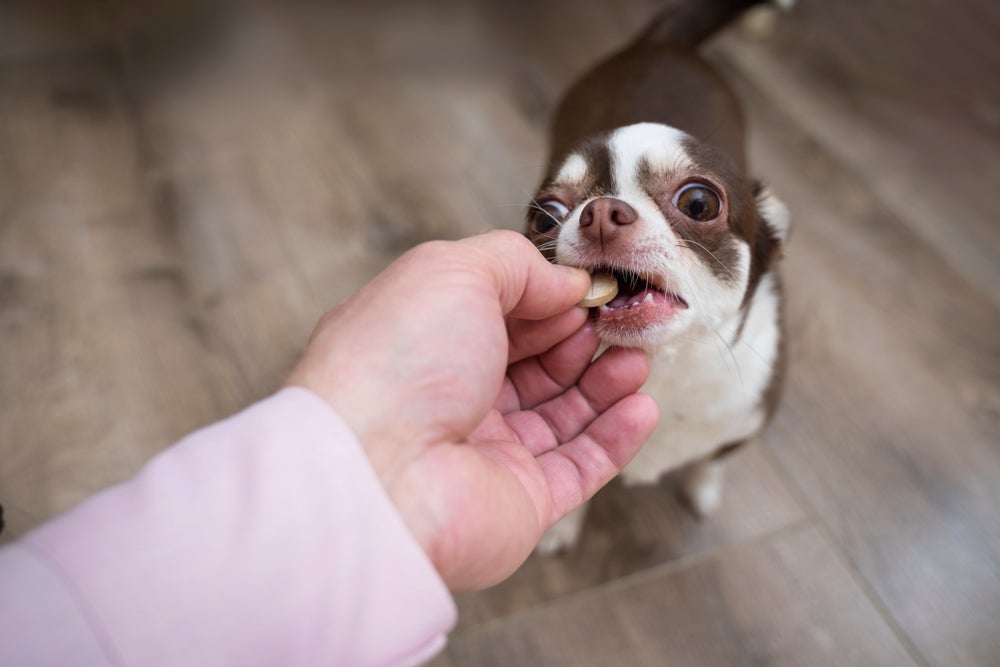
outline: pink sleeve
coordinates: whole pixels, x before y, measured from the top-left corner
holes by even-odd
[[[0,551],[0,665],[418,665],[439,652],[457,616],[450,593],[393,508],[351,431],[323,401],[307,390],[290,387],[230,418],[192,434],[151,461],[134,479],[101,493]]]

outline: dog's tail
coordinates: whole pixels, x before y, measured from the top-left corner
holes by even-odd
[[[659,14],[637,38],[633,44],[647,46],[667,46],[683,49],[694,49],[745,11],[756,5],[763,4],[770,0],[680,0]]]

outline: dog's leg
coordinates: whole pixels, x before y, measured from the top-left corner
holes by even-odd
[[[682,500],[698,518],[703,518],[713,513],[720,506],[722,498],[723,474],[723,463],[714,456],[710,456],[700,460],[691,465],[683,474],[680,490]]]
[[[553,555],[576,545],[585,519],[589,503],[584,503],[564,517],[544,533],[535,549],[536,553],[545,556]]]

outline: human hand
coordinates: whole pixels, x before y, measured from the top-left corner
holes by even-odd
[[[655,426],[658,409],[649,397],[635,393],[646,379],[649,359],[639,350],[611,349],[591,364],[599,343],[583,308],[573,306],[587,293],[588,279],[582,270],[549,264],[526,239],[512,232],[494,232],[456,242],[435,242],[418,246],[322,318],[288,383],[307,387],[328,401],[354,430],[398,511],[451,589],[477,589],[502,581],[524,561],[546,528],[594,494],[632,458]]]

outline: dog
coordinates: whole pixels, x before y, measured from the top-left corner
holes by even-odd
[[[661,13],[634,41],[578,78],[561,100],[554,117],[548,167],[528,209],[526,234],[550,261],[615,275],[620,291],[610,303],[590,311],[602,345],[642,348],[650,353],[652,371],[644,388],[660,405],[660,426],[621,475],[626,485],[655,483],[665,472],[684,467],[680,497],[698,518],[708,515],[720,505],[723,458],[762,430],[777,406],[785,368],[782,285],[776,269],[788,233],[789,215],[783,203],[766,187],[747,176],[743,116],[737,98],[719,74],[697,52],[703,41],[761,0],[687,0]],[[586,505],[548,529],[537,550],[550,554],[576,544]]]

